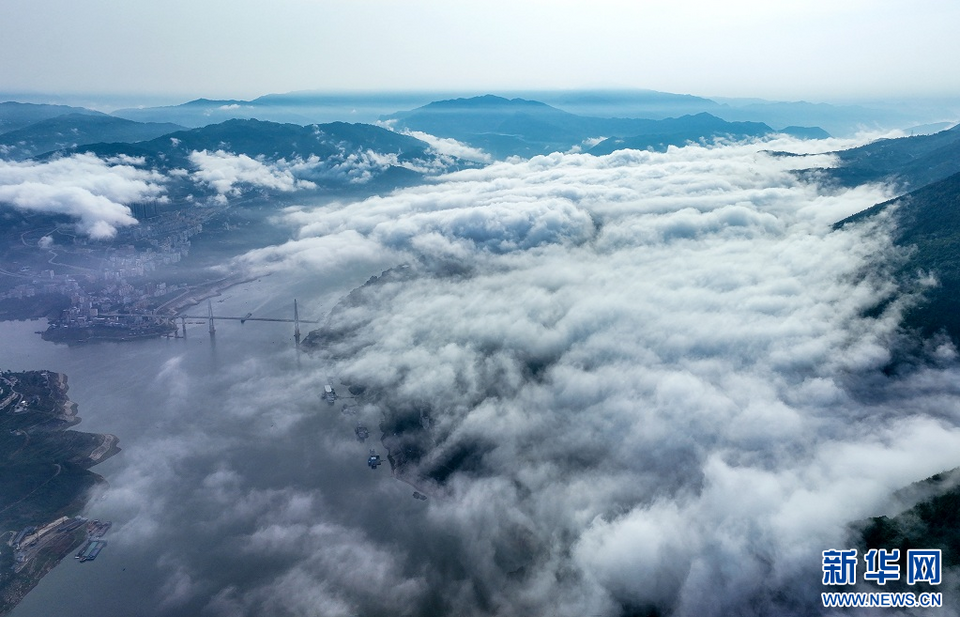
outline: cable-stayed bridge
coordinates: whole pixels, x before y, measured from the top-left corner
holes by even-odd
[[[250,312],[243,316],[222,316],[214,315],[212,302],[208,299],[208,313],[206,316],[188,315],[181,315],[177,316],[181,322],[181,327],[184,337],[186,337],[186,319],[193,319],[203,320],[207,322],[210,335],[214,337],[216,330],[214,320],[227,320],[240,321],[242,324],[248,321],[279,322],[294,323],[294,337],[298,346],[301,338],[300,323],[313,324],[319,323],[319,320],[308,320],[300,319],[299,314],[297,301],[295,298],[293,308],[293,315],[292,319],[284,318],[277,318],[255,317]]]

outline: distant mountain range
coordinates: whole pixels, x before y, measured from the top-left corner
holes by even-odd
[[[768,101],[744,102],[738,104],[734,99],[710,113],[729,121],[760,121],[778,127],[794,124],[823,127],[829,133],[839,136],[851,136],[861,130],[872,130],[896,128],[903,128],[920,122],[922,117],[914,115],[905,110],[883,110],[854,105],[835,105],[802,101],[796,102],[772,102]]]
[[[835,136],[851,136],[862,130],[904,128],[956,119],[960,114],[960,106],[945,110],[944,102],[928,103],[909,102],[893,104],[841,105],[800,101],[783,102],[754,99],[716,99],[647,90],[598,91],[522,91],[499,93],[503,98],[539,101],[572,114],[596,118],[637,118],[657,120],[707,113],[730,122],[760,122],[779,130],[794,126],[820,127]],[[304,91],[269,95],[250,100],[225,99],[221,100],[199,99],[178,105],[160,107],[119,109],[112,115],[138,121],[171,122],[190,127],[197,127],[234,118],[249,118],[299,124],[323,123],[338,120],[370,123],[401,110],[415,109],[436,101],[470,97],[460,93],[427,93],[423,92],[335,94]],[[609,134],[620,138],[629,134]]]
[[[924,130],[925,125],[951,120],[951,126],[960,115],[960,105],[944,101],[926,102],[879,102],[872,104],[833,104],[798,101],[785,102],[756,99],[708,98],[646,90],[559,92],[551,91],[517,92],[509,96],[538,100],[572,113],[587,116],[662,119],[698,114],[705,112],[729,122],[761,122],[782,131],[787,126],[817,126],[836,136],[852,136],[862,130],[908,129],[915,126],[924,132],[932,132],[943,128]]]
[[[647,91],[620,94],[562,93],[556,97],[578,107],[610,111],[626,107],[658,118],[629,118],[577,115],[538,101],[489,95],[436,101],[402,112],[380,116],[399,131],[418,131],[445,138],[452,138],[500,157],[527,156],[576,149],[600,155],[621,148],[659,149],[721,138],[742,139],[770,134],[776,131],[766,123],[739,121],[731,122],[705,112],[664,117],[670,110],[722,109],[722,105],[697,97]],[[351,97],[302,93],[270,95],[250,101],[198,99],[176,106],[120,110],[113,116],[67,106],[8,103],[0,104],[0,126],[7,129],[0,134],[0,156],[17,160],[80,149],[98,152],[139,152],[148,157],[160,146],[108,147],[97,144],[131,144],[144,142],[191,127],[203,128],[240,120],[262,120],[287,127],[265,133],[254,129],[250,137],[241,136],[228,124],[218,130],[226,133],[230,144],[247,144],[235,152],[269,157],[326,155],[291,126],[312,126],[310,119],[321,109],[343,108],[351,102]],[[212,129],[202,137],[174,135],[176,139],[202,150],[217,146],[206,139],[218,131]],[[789,126],[780,130],[801,137],[825,137],[828,133],[817,127]],[[392,102],[416,101],[421,95],[393,96]],[[373,108],[384,103],[370,96],[358,98]],[[381,134],[367,130],[363,140]]]
[[[119,118],[147,125],[83,125],[79,119],[63,120],[0,140],[0,156],[20,159],[59,149],[101,142],[137,142],[162,136],[165,127],[199,128],[235,119],[251,119],[304,126],[356,119],[372,124],[379,119],[392,120],[396,126],[460,140],[500,157],[512,155],[526,156],[576,147],[599,155],[619,147],[660,148],[728,136],[736,139],[761,136],[776,131],[804,138],[823,138],[829,134],[846,135],[863,128],[926,126],[931,130],[944,119],[931,110],[813,103],[708,98],[646,90],[535,92],[509,97],[492,96],[439,98],[436,93],[332,94],[320,92],[296,92],[266,95],[252,100],[199,98],[179,105],[119,109],[109,115],[77,107],[6,102],[0,104],[0,135],[70,114]]]
[[[374,94],[335,94],[308,91],[266,95],[250,100],[221,99],[215,100],[202,98],[177,105],[154,107],[117,109],[112,115],[142,122],[172,122],[188,127],[195,128],[232,119],[253,119],[305,125],[343,121],[373,123],[381,116],[401,109],[419,106],[447,95],[440,93],[420,93],[414,92]]]
[[[719,138],[738,140],[754,137],[760,137],[776,132],[765,123],[749,122],[728,122],[705,112],[699,114],[661,120],[647,126],[643,133],[623,138],[608,138],[587,151],[596,155],[609,154],[616,150],[627,148],[642,150],[646,149],[663,150],[670,146],[682,146],[689,142],[708,141]],[[822,132],[821,129],[809,128],[806,132]]]
[[[629,148],[662,150],[671,145],[681,146],[688,142],[726,138],[739,139],[762,136],[776,132],[766,124],[749,122],[728,122],[706,113],[659,120],[647,119],[607,118],[574,115],[541,102],[516,98],[510,99],[487,95],[478,97],[440,101],[409,111],[392,114],[383,118],[398,129],[423,132],[455,139],[483,149],[498,157],[535,155],[580,148],[592,154],[607,154],[617,149]],[[797,131],[820,135],[825,134],[821,129],[810,128]]]
[[[652,119],[674,118],[685,115],[694,115],[705,112],[717,115],[727,107],[711,99],[685,94],[678,94],[647,90],[608,91],[540,91],[511,93],[507,98],[520,98],[537,100],[574,114],[593,117],[612,118],[622,117]]]
[[[307,126],[252,120],[237,119],[194,129],[185,129],[167,133],[153,139],[136,143],[100,143],[74,148],[78,152],[83,151],[105,156],[127,155],[145,158],[149,165],[162,169],[190,166],[189,156],[192,152],[220,150],[234,154],[274,161],[282,159],[289,161],[314,157],[325,159],[349,152],[371,150],[380,153],[396,154],[399,161],[410,161],[427,156],[428,145],[420,140],[375,126],[340,122]]]
[[[528,156],[583,146],[584,140],[593,140],[585,150],[602,138],[628,139],[629,147],[660,148],[724,136],[739,138],[759,136],[774,132],[770,126],[753,123],[727,122],[715,116],[708,128],[704,110],[723,110],[724,106],[700,97],[644,91],[637,93],[592,94],[588,93],[555,93],[554,97],[579,109],[593,109],[607,114],[618,110],[630,113],[631,117],[613,117],[578,115],[535,100],[516,98],[511,99],[490,95],[434,101],[411,110],[377,115],[380,120],[393,122],[398,129],[421,131],[441,137],[450,137],[482,149],[499,158],[513,155]],[[286,95],[270,95],[249,101],[199,99],[176,106],[117,110],[114,115],[137,121],[173,122],[186,126],[198,127],[236,118],[266,120],[304,125],[312,123],[317,116],[329,116],[337,105],[342,116],[344,107],[351,107],[351,97],[292,92]],[[785,132],[803,137],[824,137],[828,135],[822,128],[790,126]],[[384,103],[376,99],[359,97],[366,115]],[[390,100],[397,103],[417,101],[419,97],[413,94]],[[668,118],[674,121],[662,126],[658,123]],[[604,147],[612,150],[617,143],[611,142]],[[652,136],[648,139],[634,139],[640,136]]]
[[[0,134],[0,156],[17,160],[21,160],[58,150],[67,150],[85,145],[104,142],[124,142],[129,143],[148,140],[185,128],[171,123],[140,123],[101,114],[87,114],[70,112],[66,114],[38,121],[25,127]]]
[[[26,127],[41,121],[69,114],[80,114],[104,116],[107,114],[75,106],[26,103],[8,101],[0,103],[0,134]]]
[[[275,105],[257,100],[252,101],[232,100],[217,100],[201,98],[178,105],[148,108],[133,108],[117,110],[112,115],[139,122],[172,122],[191,128],[197,128],[234,119],[258,119],[282,123],[305,125],[315,123],[311,115],[299,113],[297,109],[290,109],[285,105]]]

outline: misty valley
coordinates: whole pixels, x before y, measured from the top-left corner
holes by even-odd
[[[11,101],[0,103],[0,530],[0,615],[100,614],[133,615],[800,615],[828,613],[820,592],[935,592],[955,612],[960,554],[960,134],[949,109],[733,101],[649,91],[542,92],[506,97],[295,93],[112,110]],[[893,551],[902,580],[834,579],[826,559],[855,554],[864,573],[870,549]],[[911,550],[935,551],[946,584],[907,581]]]

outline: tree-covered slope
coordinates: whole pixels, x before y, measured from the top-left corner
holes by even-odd
[[[927,301],[908,312],[906,326],[919,329],[922,334],[930,335],[944,329],[956,341],[960,341],[960,173],[923,187],[896,199],[880,204],[837,223],[838,227],[872,216],[891,207],[896,226],[896,243],[915,248],[901,272],[906,276],[915,276],[918,271],[933,274],[938,280],[938,286],[926,292]]]

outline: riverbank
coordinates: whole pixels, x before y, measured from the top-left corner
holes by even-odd
[[[94,488],[105,483],[104,479],[88,469],[120,451],[116,435],[87,433],[67,429],[80,423],[76,404],[67,397],[68,380],[65,374],[42,370],[17,372],[3,371],[0,375],[0,484],[4,489],[0,494],[0,533],[17,531],[30,527],[42,528],[58,518],[77,516],[86,506]],[[12,550],[0,550],[0,616],[7,614],[51,570],[82,543],[84,537],[75,533],[54,534],[24,562],[14,563],[12,532],[8,544]]]

